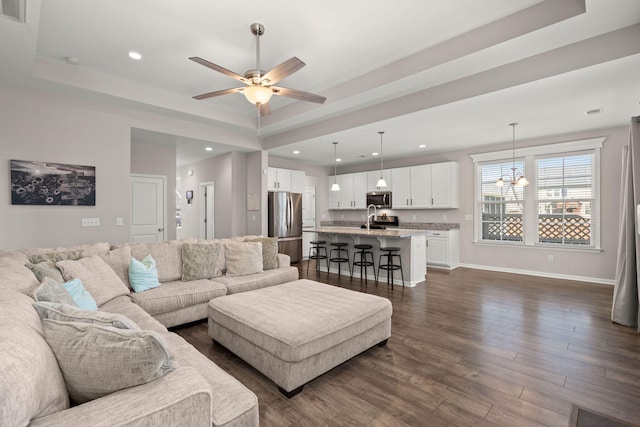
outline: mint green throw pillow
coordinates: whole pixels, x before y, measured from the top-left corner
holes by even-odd
[[[151,255],[147,255],[141,262],[132,257],[129,267],[129,279],[131,286],[135,292],[140,292],[154,288],[159,286],[158,273],[156,263]]]
[[[81,308],[86,310],[97,311],[98,307],[95,301],[88,291],[85,288],[81,280],[77,278],[66,282],[63,286],[71,296],[77,305]]]

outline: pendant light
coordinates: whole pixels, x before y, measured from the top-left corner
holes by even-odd
[[[516,178],[515,155],[515,128],[519,123],[510,123],[509,126],[512,126],[512,169],[512,174],[509,178],[507,175],[506,179],[510,181],[505,182],[505,176],[500,177],[496,182],[496,186],[503,187],[506,183],[515,187],[523,187],[528,185],[529,183],[525,176],[523,174],[519,174]]]
[[[379,131],[380,137],[380,156],[381,162],[380,173],[380,177],[376,185],[377,188],[386,188],[387,186],[386,180],[384,179],[383,174],[383,163],[382,142],[382,135],[386,132],[382,131]]]
[[[333,142],[334,148],[334,182],[331,187],[330,191],[340,191],[340,187],[337,183],[337,146],[338,142]]]

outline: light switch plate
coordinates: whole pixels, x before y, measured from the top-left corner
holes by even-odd
[[[98,218],[82,218],[82,227],[95,227],[100,226],[100,219]]]

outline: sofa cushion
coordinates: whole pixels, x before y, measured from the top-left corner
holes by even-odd
[[[279,284],[297,280],[299,276],[298,268],[294,267],[283,267],[277,269],[269,270],[256,274],[241,276],[225,276],[217,277],[210,280],[218,282],[226,287],[228,295],[236,293],[249,291]]]
[[[218,258],[216,264],[216,277],[221,276],[226,273],[226,244],[233,241],[230,239],[221,239],[209,240],[199,239],[197,243],[204,243],[216,245],[218,248]]]
[[[50,252],[41,254],[37,254],[30,256],[30,261],[35,264],[46,261],[56,262],[60,261],[69,260],[77,260],[81,258],[82,254],[80,250],[72,251],[69,250],[65,251]]]
[[[150,330],[158,332],[167,332],[167,328],[139,306],[133,302],[129,296],[120,296],[109,301],[99,307],[100,312],[118,313],[125,316],[137,324],[142,330]]]
[[[158,287],[159,285],[157,265],[154,259],[151,255],[148,255],[140,261],[132,257],[128,268],[129,282],[135,292],[141,292]]]
[[[219,245],[204,243],[184,243],[182,247],[182,281],[188,281],[211,278],[216,276],[216,266],[218,255]]]
[[[106,264],[110,266],[122,281],[126,285],[130,287],[128,272],[130,262],[132,257],[131,252],[131,247],[126,246],[98,255],[104,260]]]
[[[80,404],[125,388],[147,383],[163,376],[174,369],[173,356],[165,344],[164,340],[157,332],[112,328],[77,322],[64,322],[43,318],[42,323],[45,337],[55,355],[61,370],[71,399]]]
[[[227,276],[238,276],[259,273],[263,271],[262,250],[262,244],[257,242],[232,242],[226,244],[227,272]]]
[[[228,292],[223,284],[210,280],[202,279],[188,282],[177,281],[164,283],[159,287],[140,293],[132,293],[129,295],[132,300],[151,315],[168,312],[187,307],[200,303],[207,302],[214,298],[224,295]]]
[[[245,241],[250,242],[260,242],[262,246],[263,269],[266,270],[274,269],[278,267],[278,260],[277,256],[278,252],[278,237],[261,237],[259,238],[249,238]]]
[[[39,282],[33,273],[26,267],[13,261],[2,259],[0,262],[0,290],[4,291],[11,290],[30,296],[35,288],[39,285]]]
[[[81,279],[84,285],[87,290],[95,300],[98,306],[109,300],[121,295],[129,295],[129,288],[122,282],[112,268],[107,265],[99,256],[95,255],[75,261],[61,261],[56,264],[62,272],[66,280],[77,278]]]
[[[67,290],[63,284],[47,277],[45,277],[41,284],[33,291],[33,298],[37,301],[59,303],[78,306],[78,305],[72,296]]]
[[[25,254],[20,251],[16,250],[4,249],[0,249],[0,264],[3,264],[5,262],[14,262],[21,265],[24,265],[29,262],[29,258]]]
[[[132,257],[140,260],[144,259],[147,255],[152,255],[156,262],[158,267],[158,273],[160,284],[169,281],[181,280],[182,276],[182,247],[183,241],[176,240],[170,241],[144,243],[131,243],[127,244],[131,249]]]
[[[30,269],[39,281],[42,282],[46,277],[50,278],[59,283],[65,282],[61,272],[55,265],[54,261],[43,261],[36,264],[30,263],[26,263],[25,266]]]
[[[71,305],[47,302],[37,302],[32,305],[36,310],[42,319],[49,319],[67,322],[79,322],[96,324],[100,326],[108,326],[121,329],[129,329],[140,330],[139,326],[129,318],[121,314],[98,311],[94,311],[84,310]]]
[[[29,297],[14,291],[0,292],[0,313],[2,313],[2,328],[0,328],[0,426],[26,426],[32,419],[48,415],[69,408],[68,394],[54,354],[42,335],[42,326],[39,316],[32,306],[34,301]]]
[[[45,248],[29,248],[19,250],[29,257],[36,255],[59,252],[79,251],[81,257],[87,257],[102,254],[108,252],[110,249],[110,244],[107,242],[100,242],[96,243],[75,245],[67,247]]]

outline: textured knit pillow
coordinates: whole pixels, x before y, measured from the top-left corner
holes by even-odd
[[[49,319],[70,322],[78,322],[95,324],[101,326],[107,326],[122,329],[126,329],[139,330],[140,328],[135,322],[122,314],[97,311],[84,310],[72,305],[47,302],[37,302],[33,304],[41,319]]]
[[[274,269],[278,267],[277,255],[278,253],[278,237],[261,237],[259,238],[249,238],[245,241],[250,242],[258,242],[262,243],[263,270],[267,270]]]
[[[45,338],[55,355],[63,375],[70,397],[75,403],[80,404],[120,390],[153,381],[174,370],[173,357],[159,333],[151,331],[120,329],[79,322],[64,322],[48,319],[42,321]]]
[[[74,261],[61,261],[56,263],[57,267],[61,270],[64,277],[67,281],[77,278],[81,280],[87,290],[95,300],[98,306],[119,296],[128,295],[130,291],[110,266],[101,258],[97,254]]]
[[[82,282],[79,278],[76,278],[64,283],[63,286],[71,296],[78,307],[86,310],[97,311],[98,307],[96,302],[90,293],[87,291]]]
[[[129,282],[128,271],[130,261],[132,257],[130,246],[123,246],[123,247],[114,249],[106,253],[98,255],[104,260],[106,264],[110,266],[125,285],[130,286]]]
[[[182,281],[189,281],[203,279],[208,279],[216,276],[216,265],[218,257],[218,246],[213,244],[205,243],[184,243],[182,246]]]
[[[132,289],[136,292],[140,292],[154,288],[159,286],[158,273],[155,261],[151,255],[147,255],[141,262],[132,257],[129,267],[129,279]]]
[[[79,249],[75,251],[61,251],[53,252],[42,254],[36,254],[31,256],[30,259],[31,263],[36,264],[45,261],[51,261],[55,263],[59,261],[70,260],[76,260],[81,259],[82,253]]]
[[[25,264],[27,268],[31,270],[39,281],[42,282],[46,276],[60,283],[65,282],[62,274],[53,261],[43,261],[36,264],[30,263]]]
[[[229,276],[239,276],[259,273],[263,271],[262,251],[262,244],[258,242],[231,242],[226,244],[227,270],[226,274]]]
[[[36,301],[66,304],[74,306],[78,306],[74,299],[61,282],[58,282],[48,277],[45,277],[39,286],[33,291],[33,297]]]

